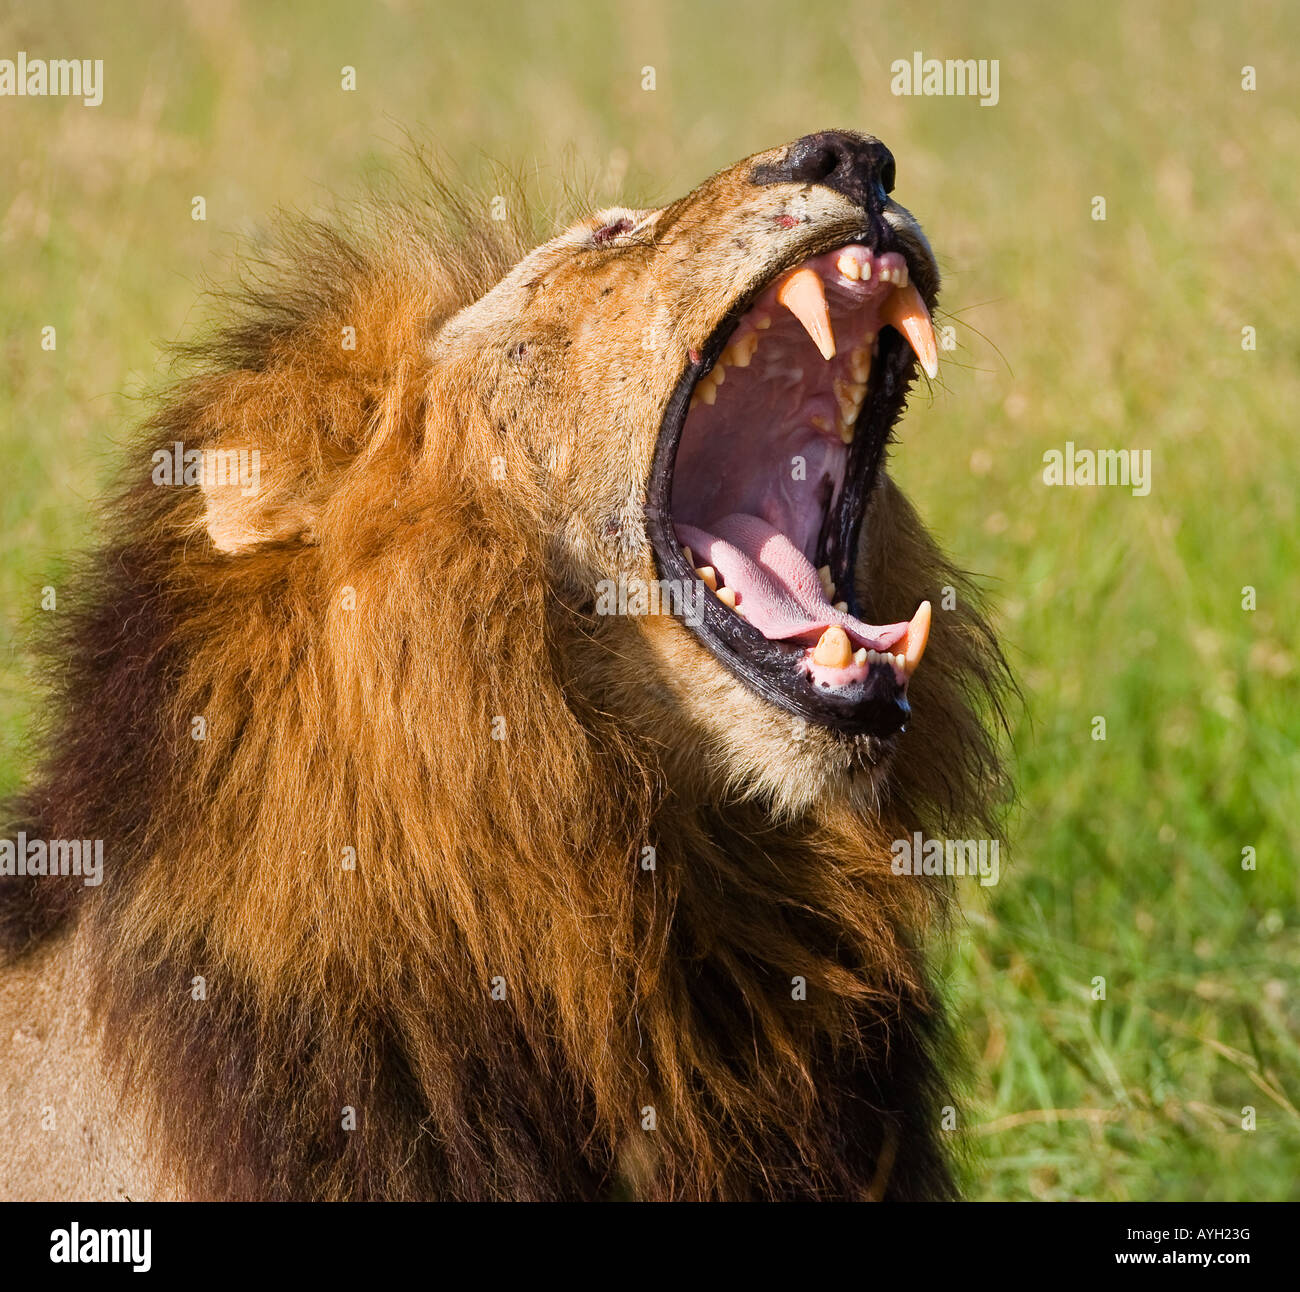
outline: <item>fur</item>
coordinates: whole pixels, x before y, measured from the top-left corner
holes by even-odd
[[[288,232],[147,425],[101,551],[62,604],[47,758],[10,818],[31,837],[105,839],[105,883],[7,878],[0,889],[0,939],[14,963],[79,940],[92,967],[83,991],[110,1081],[145,1109],[148,1150],[177,1174],[182,1195],[223,1199],[776,1199],[952,1197],[956,1185],[938,1108],[954,1101],[947,1035],[920,948],[946,907],[943,882],[891,874],[889,841],[919,831],[990,832],[1003,786],[989,723],[1004,671],[976,598],[887,479],[874,500],[859,575],[863,604],[887,620],[955,586],[959,609],[937,614],[929,651],[912,687],[914,718],[894,753],[794,725],[740,689],[675,620],[597,618],[587,591],[606,568],[651,569],[634,516],[671,362],[637,391],[618,384],[633,357],[573,359],[587,299],[608,286],[636,319],[635,274],[599,249],[585,266],[533,253],[520,277],[518,243],[443,195],[439,211],[378,205],[354,228],[302,222]],[[151,484],[149,454],[180,440],[188,447],[258,446],[265,476],[259,496]],[[727,172],[660,218],[681,237],[700,237],[738,201]],[[482,310],[485,287],[514,281],[530,306]],[[592,399],[637,419],[634,440],[587,415]]]

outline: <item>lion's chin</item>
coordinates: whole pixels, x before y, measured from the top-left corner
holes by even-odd
[[[844,807],[874,816],[899,742],[898,733],[886,736],[847,732],[809,721],[777,707],[738,680],[733,673],[700,649],[698,641],[665,615],[642,621],[638,644],[627,638],[616,646],[620,653],[630,656],[647,647],[655,663],[655,684],[636,688],[646,706],[629,716],[653,735],[664,760],[666,778],[678,796],[701,803],[756,801],[772,818],[793,820]],[[629,694],[621,687],[618,693],[601,696],[603,706],[611,707]]]

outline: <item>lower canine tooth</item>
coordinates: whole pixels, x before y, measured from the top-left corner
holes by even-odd
[[[853,656],[850,640],[843,628],[835,625],[825,631],[815,647],[813,655],[814,662],[825,667],[842,668],[849,664]]]
[[[909,677],[915,670],[925,651],[928,640],[932,616],[931,603],[923,600],[908,626],[903,662],[904,671]]]

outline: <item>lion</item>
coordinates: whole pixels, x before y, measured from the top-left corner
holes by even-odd
[[[888,446],[919,370],[938,371],[932,323],[940,276],[919,222],[893,199],[894,157],[872,136],[828,130],[742,160],[662,209],[601,209],[527,252],[512,232],[452,196],[372,205],[360,221],[300,221],[243,287],[143,429],[100,551],[59,604],[45,760],[11,810],[1,892],[4,1193],[17,1199],[906,1200],[956,1197],[961,1164],[942,1112],[960,1101],[953,1039],[923,948],[952,906],[944,878],[895,873],[890,842],[959,825],[992,832],[1004,790],[997,731],[1006,669],[974,587],[946,559],[887,473]]]

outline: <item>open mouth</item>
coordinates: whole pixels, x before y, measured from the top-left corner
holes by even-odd
[[[922,601],[910,622],[875,624],[865,621],[856,602],[853,574],[865,513],[891,428],[902,410],[917,360],[931,378],[937,373],[937,352],[928,309],[903,254],[852,243],[813,256],[783,272],[727,317],[685,371],[666,411],[651,476],[647,520],[662,574],[671,579],[697,580],[709,590],[696,631],[708,649],[754,689],[787,711],[849,733],[888,736],[900,730],[908,717],[907,684],[924,651],[930,626],[930,603]]]

